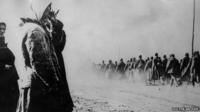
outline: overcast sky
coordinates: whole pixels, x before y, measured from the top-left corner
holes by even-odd
[[[8,26],[6,36],[9,46],[16,55],[19,50],[17,46],[21,46],[15,43],[22,37],[17,37],[20,20],[18,19],[21,17],[34,17],[34,13],[30,10],[30,2],[32,2],[32,7],[39,16],[49,2],[53,2],[53,9],[60,9],[59,17],[64,23],[65,27],[64,27],[68,37],[66,46],[64,51],[65,61],[75,61],[80,62],[89,61],[100,62],[101,60],[118,59],[121,57],[127,59],[135,56],[136,58],[140,54],[144,55],[144,57],[153,55],[157,51],[160,55],[174,53],[179,57],[183,56],[185,52],[191,52],[192,22],[193,0],[0,0],[0,21],[5,21]],[[195,50],[199,50],[200,46],[200,1],[196,0],[196,4],[195,45]]]

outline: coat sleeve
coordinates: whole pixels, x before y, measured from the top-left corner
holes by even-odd
[[[64,31],[62,30],[58,32],[54,32],[53,35],[53,44],[56,51],[62,52],[63,48],[64,49],[66,42],[66,35]]]

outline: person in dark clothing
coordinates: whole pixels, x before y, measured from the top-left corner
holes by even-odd
[[[166,69],[166,67],[168,60],[166,55],[163,56],[162,65],[163,69]]]
[[[131,66],[132,70],[134,70],[137,62],[136,58],[134,58],[136,57],[132,58],[132,62]]]
[[[34,27],[30,28],[25,34],[22,41],[22,48],[25,67],[26,70],[30,70],[30,72],[24,75],[30,76],[30,85],[23,90],[20,96],[19,103],[17,110],[17,112],[72,112],[74,107],[72,99],[70,93],[66,77],[66,73],[62,54],[62,50],[64,49],[66,38],[65,32],[63,30],[63,23],[56,19],[57,12],[56,14],[51,8],[51,4],[49,4],[45,10],[41,18],[37,20],[34,20],[29,18],[27,19],[23,18],[21,19],[23,23],[31,23],[35,24]]]
[[[61,76],[62,84],[60,85],[62,89],[61,90],[61,94],[64,94],[60,96],[64,96],[67,98],[63,98],[63,102],[64,102],[66,103],[62,106],[67,106],[68,110],[68,111],[72,111],[74,106],[71,96],[69,89],[68,82],[67,83],[67,79],[66,75],[67,76],[65,68],[65,65],[63,57],[62,52],[66,44],[66,35],[64,30],[63,29],[63,24],[60,20],[56,20],[54,17],[52,23],[54,31],[52,34],[52,40],[55,50],[56,56],[57,54],[58,63],[60,67],[61,71],[59,72],[61,72]]]
[[[176,85],[177,86],[178,86],[178,82],[177,78],[180,77],[180,65],[178,60],[176,59],[174,54],[172,54],[171,53],[170,58],[167,64],[166,70],[169,75],[170,73],[171,78],[170,83],[172,87],[175,81]]]
[[[106,70],[110,70],[113,74],[114,71],[114,68],[115,66],[112,61],[113,60],[109,60],[109,61],[106,67],[108,69]]]
[[[120,75],[121,73],[122,78],[126,77],[125,76],[125,68],[126,64],[124,63],[123,59],[120,59],[120,63],[118,64],[117,71]]]
[[[4,35],[6,28],[6,24],[3,22],[1,22],[0,25],[0,112],[15,112],[16,110],[18,100],[19,96],[19,92],[18,85],[17,80],[18,82],[18,75],[14,64],[15,60],[15,57],[11,50],[8,48],[6,42],[5,44],[5,39]]]
[[[163,80],[168,83],[170,78],[170,76],[171,75],[167,74],[166,70],[165,72],[166,68],[168,60],[166,55],[163,56],[162,64],[162,68]]]
[[[154,81],[155,83],[155,80],[160,80],[162,69],[162,61],[160,57],[159,58],[158,53],[155,53],[155,57],[153,61],[153,74],[152,78]]]
[[[195,86],[195,82],[199,83],[200,71],[200,55],[198,51],[197,51],[195,52],[194,53],[194,57],[192,58],[191,69],[190,67],[191,75],[191,81],[193,86]]]
[[[185,81],[183,80],[188,81],[189,81],[190,77],[190,71],[189,67],[190,61],[189,53],[185,53],[185,57],[183,58],[180,66],[181,74],[181,81]]]

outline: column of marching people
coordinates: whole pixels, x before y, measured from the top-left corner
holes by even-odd
[[[110,60],[107,63],[103,60],[101,64],[94,64],[95,68],[95,70],[100,72],[104,74],[106,78],[112,78],[117,76],[117,74],[120,75],[119,79],[126,79],[129,81],[134,82],[138,80],[138,77],[144,81],[146,85],[163,85],[180,86],[184,84],[189,85],[195,86],[199,86],[200,84],[199,80],[200,74],[200,56],[199,51],[195,51],[190,57],[189,53],[185,53],[185,55],[182,59],[178,60],[175,55],[176,54],[170,54],[167,58],[167,55],[163,55],[162,59],[157,52],[155,55],[150,57],[148,57],[145,59],[143,59],[142,55],[139,55],[138,58],[131,58],[125,62],[123,58],[121,58],[119,62]]]

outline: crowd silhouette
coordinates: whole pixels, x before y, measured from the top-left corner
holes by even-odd
[[[200,74],[200,56],[199,51],[195,51],[190,58],[189,53],[185,53],[185,56],[181,59],[177,59],[175,55],[176,54],[170,54],[168,58],[167,55],[163,55],[162,59],[157,52],[155,55],[150,57],[148,57],[145,59],[143,59],[142,55],[139,55],[138,58],[131,58],[125,62],[123,58],[121,58],[119,62],[110,60],[106,63],[104,60],[100,63],[98,64],[94,64],[94,66],[95,70],[105,75],[105,77],[110,78],[115,77],[116,73],[120,75],[120,79],[127,79],[131,81],[135,81],[135,75],[142,75],[145,77],[145,81],[146,85],[168,85],[168,84],[172,86],[180,86],[184,84],[189,85],[196,86],[200,84],[199,80]]]

